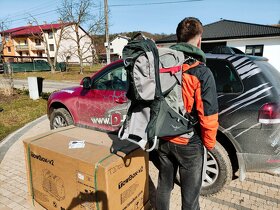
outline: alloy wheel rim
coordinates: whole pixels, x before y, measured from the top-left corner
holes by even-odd
[[[209,152],[208,151],[207,157],[206,168],[206,172],[202,185],[203,187],[207,187],[213,184],[214,184],[218,177],[219,173],[219,167],[217,162],[214,156]]]
[[[67,122],[66,121],[63,117],[59,116],[56,116],[53,121],[53,125],[54,129],[67,126]]]

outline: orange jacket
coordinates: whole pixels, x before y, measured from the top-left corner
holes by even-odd
[[[212,73],[209,68],[202,63],[201,62],[198,66],[197,63],[192,63],[189,69],[187,65],[183,65],[183,72],[184,70],[182,81],[182,91],[184,103],[187,112],[190,113],[194,110],[197,114],[200,126],[202,140],[205,147],[210,150],[215,146],[216,140],[216,135],[218,127],[218,106],[216,88],[215,81]],[[190,140],[182,137],[167,137],[163,138],[174,143],[181,144],[187,144]]]

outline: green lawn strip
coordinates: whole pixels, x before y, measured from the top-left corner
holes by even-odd
[[[11,97],[9,96],[0,95],[1,99],[0,106],[3,110],[0,114],[0,141],[2,140],[11,133],[18,129],[19,128],[32,121],[45,114],[46,114],[47,107],[47,103],[46,99],[42,99],[34,100],[30,99],[29,96],[22,92],[20,93],[15,93],[19,97],[13,97],[12,101],[11,99],[4,100],[3,97]]]

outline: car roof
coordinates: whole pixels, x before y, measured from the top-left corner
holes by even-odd
[[[219,54],[205,53],[207,59],[221,59],[228,60],[230,58],[231,60],[235,58],[238,58],[245,57],[253,61],[268,61],[268,59],[264,57],[260,56],[255,56],[243,54]],[[104,66],[106,67],[120,63],[124,62],[123,61],[122,59],[111,62],[109,65]]]
[[[254,56],[242,54],[217,54],[207,53],[205,54],[207,59],[223,59],[228,60],[229,58],[233,59],[235,58],[246,57],[251,60],[254,61],[268,61],[268,59],[264,57],[260,56]]]

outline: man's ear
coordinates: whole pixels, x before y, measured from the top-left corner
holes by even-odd
[[[200,36],[197,43],[197,47],[200,48],[201,48],[201,41],[202,37]]]

